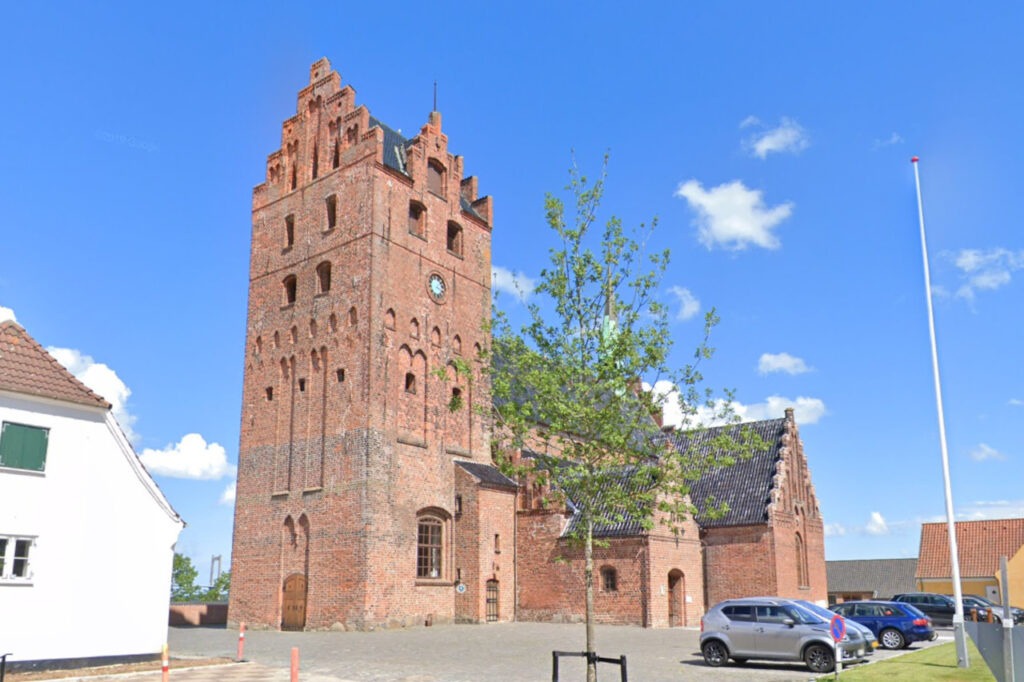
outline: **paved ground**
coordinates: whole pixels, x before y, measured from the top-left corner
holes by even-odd
[[[171,682],[287,682],[291,647],[299,647],[302,682],[534,682],[551,680],[551,650],[581,650],[584,630],[581,625],[509,623],[489,625],[440,626],[375,632],[246,632],[246,659],[259,665],[220,667],[218,674],[208,670],[176,673]],[[812,677],[804,666],[795,664],[757,663],[713,669],[706,666],[698,652],[699,631],[690,629],[648,630],[632,627],[598,626],[598,652],[605,656],[627,655],[630,680],[645,682],[676,682],[680,680],[808,680]],[[205,628],[171,628],[169,639],[173,656],[233,656],[237,646],[237,631]],[[580,659],[563,659],[562,682],[581,682],[583,677]],[[598,679],[607,682],[619,679],[617,668],[601,664]],[[945,629],[935,643],[915,644],[911,651],[952,640],[951,631]],[[880,650],[872,659],[880,660],[905,653]]]

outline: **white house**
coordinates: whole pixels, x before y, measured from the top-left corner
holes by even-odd
[[[144,468],[111,413],[110,405],[72,376],[17,323],[4,322],[0,324],[0,588],[0,653],[13,652],[8,662],[32,666],[27,662],[86,659],[99,662],[152,657],[166,640],[173,548],[184,524]]]

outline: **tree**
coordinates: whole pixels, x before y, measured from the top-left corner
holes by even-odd
[[[713,309],[705,316],[703,337],[690,364],[677,370],[670,366],[671,339],[666,308],[656,297],[670,257],[668,250],[645,253],[645,247],[657,223],[642,225],[626,234],[619,219],[611,216],[598,234],[597,219],[604,190],[606,161],[600,177],[590,185],[574,165],[566,188],[575,206],[569,218],[562,199],[548,194],[545,204],[547,224],[558,238],[528,307],[530,319],[517,333],[505,315],[495,310],[491,324],[491,347],[483,351],[491,401],[472,407],[491,417],[496,459],[506,475],[537,482],[550,491],[546,503],[561,503],[570,494],[578,514],[567,535],[583,548],[586,619],[587,681],[596,681],[593,573],[593,548],[602,544],[593,531],[631,518],[650,530],[658,521],[678,531],[678,524],[696,510],[687,497],[691,485],[707,467],[728,465],[757,445],[749,433],[734,430],[714,436],[710,447],[671,449],[654,418],[671,400],[678,404],[685,426],[700,430],[700,422],[725,423],[736,420],[728,390],[722,399],[703,386],[700,364],[714,355],[708,337],[719,319]],[[672,391],[643,390],[667,379],[676,388]],[[515,454],[528,447],[535,455],[525,462]],[[725,511],[706,506],[701,500],[703,514]],[[470,374],[464,362],[458,372]],[[455,398],[449,408],[461,408]]]
[[[173,558],[171,595],[171,600],[177,602],[196,600],[200,593],[200,589],[195,586],[195,580],[198,574],[189,557],[175,552]]]
[[[223,601],[227,600],[230,588],[230,571],[226,571],[221,573],[210,587],[201,594],[200,600],[206,602]]]

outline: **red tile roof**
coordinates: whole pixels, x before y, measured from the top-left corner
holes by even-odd
[[[1000,557],[1005,556],[1010,560],[1024,545],[1024,518],[955,522],[961,578],[994,576],[1000,570]],[[918,566],[916,578],[951,578],[951,573],[947,523],[922,523]]]
[[[81,404],[110,408],[110,404],[100,396],[89,389],[77,379],[30,336],[21,326],[12,321],[0,322],[0,390],[28,394]]]

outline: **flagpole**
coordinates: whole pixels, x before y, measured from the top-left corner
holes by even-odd
[[[969,664],[964,619],[962,591],[951,487],[948,454],[937,350],[929,266],[920,179],[918,165],[919,158],[915,156],[911,160],[914,168],[923,262],[933,370],[940,437],[941,454],[945,493],[945,502],[955,606],[953,624],[958,666],[966,669]]]

